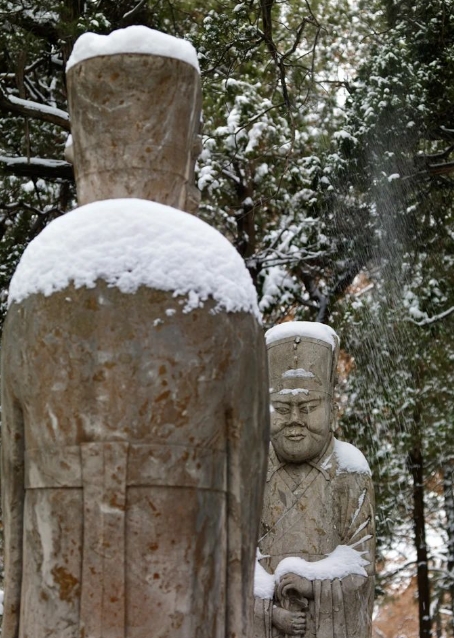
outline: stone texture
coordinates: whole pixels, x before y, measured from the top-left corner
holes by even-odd
[[[213,303],[184,315],[173,294],[142,288],[132,296],[99,282],[95,289],[68,288],[49,297],[34,295],[11,307],[5,326],[3,361],[3,496],[5,523],[5,604],[3,637],[90,636],[141,638],[246,636],[250,610],[246,601],[252,601],[252,574],[261,504],[267,444],[265,384],[256,381],[266,368],[262,331],[250,314],[210,314]]]
[[[252,313],[215,312],[213,301],[184,314],[185,299],[143,286],[134,294],[126,294],[99,279],[94,288],[69,286],[47,297],[35,293],[10,307],[4,328],[2,354],[2,494],[5,536],[5,584],[3,638],[237,638],[250,635],[253,617],[253,567],[265,475],[269,430],[265,345],[261,327]],[[68,80],[79,203],[115,197],[140,197],[183,209],[189,200],[200,106],[200,80],[193,67],[175,59],[128,55],[86,60],[71,69]]]
[[[342,578],[307,579],[289,572],[276,587],[273,600],[256,598],[255,609],[255,638],[266,638],[289,635],[323,638],[368,638],[371,634],[371,620],[373,603],[375,538],[374,533],[374,499],[373,488],[365,459],[357,449],[334,440],[331,425],[332,400],[337,354],[328,343],[308,337],[291,337],[271,343],[268,350],[270,372],[271,420],[271,446],[260,533],[259,548],[264,557],[259,563],[272,575],[281,560],[292,556],[314,563],[323,559],[341,545],[353,547],[369,561],[366,571],[368,575],[349,574]]]
[[[152,200],[189,212],[196,212],[198,204],[198,192],[194,185],[194,162],[200,151],[200,140],[198,136],[200,125],[201,99],[200,75],[192,65],[173,58],[131,53],[91,58],[72,66],[67,74],[68,97],[73,143],[74,165],[79,206],[102,199],[133,197]]]

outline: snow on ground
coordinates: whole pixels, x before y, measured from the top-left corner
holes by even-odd
[[[117,199],[96,202],[80,207],[51,222],[27,247],[11,281],[8,303],[19,302],[31,294],[40,293],[48,296],[74,282],[75,287],[94,287],[98,278],[126,293],[133,293],[141,286],[167,291],[186,297],[184,313],[201,306],[210,296],[217,302],[216,311],[238,312],[242,311],[252,313],[260,320],[256,294],[251,278],[238,252],[219,232],[195,216],[158,203],[136,199]]]
[[[172,58],[181,60],[191,65],[199,72],[199,67],[197,54],[190,42],[160,32],[141,25],[135,25],[122,29],[118,29],[107,35],[100,35],[89,32],[82,34],[77,40],[66,66],[66,71],[83,60],[95,57],[127,53],[153,55]]]

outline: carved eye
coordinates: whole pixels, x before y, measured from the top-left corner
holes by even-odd
[[[317,402],[309,403],[305,403],[300,405],[300,411],[305,414],[309,414],[315,410],[319,407],[320,403],[318,400]]]
[[[282,415],[285,415],[290,413],[290,408],[282,404],[273,404],[274,410],[278,413]]]

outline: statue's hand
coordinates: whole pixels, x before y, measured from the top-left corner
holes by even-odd
[[[313,582],[305,578],[292,573],[288,573],[281,577],[277,590],[277,595],[279,600],[286,599],[294,599],[296,603],[298,599],[302,600],[303,598],[310,599],[314,599]]]
[[[306,616],[305,612],[296,612],[284,609],[274,605],[272,615],[272,619],[273,625],[277,628],[280,633],[288,635],[304,635],[306,630]]]

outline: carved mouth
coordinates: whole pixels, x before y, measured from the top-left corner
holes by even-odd
[[[293,441],[299,441],[304,439],[306,435],[304,433],[300,432],[293,432],[295,433],[290,433],[286,435],[286,438]]]

